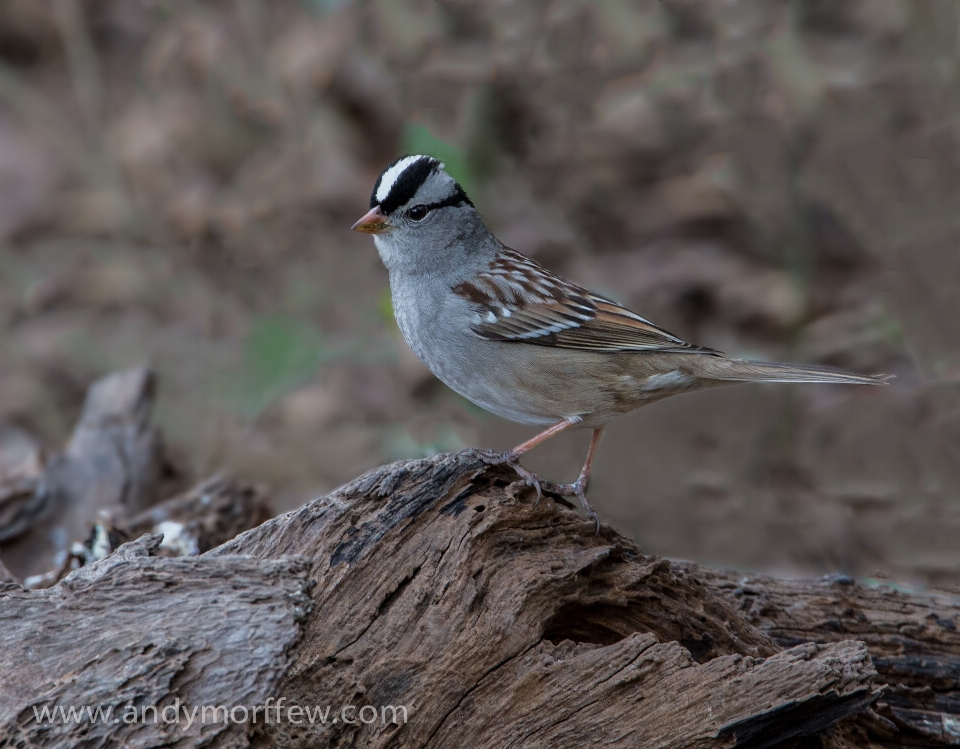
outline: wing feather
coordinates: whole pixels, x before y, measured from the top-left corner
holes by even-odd
[[[471,327],[474,333],[486,339],[610,353],[651,351],[662,352],[715,353],[712,349],[693,346],[616,303],[560,278],[528,258],[505,247],[499,258],[475,280],[459,284],[453,291],[473,305],[475,313]]]

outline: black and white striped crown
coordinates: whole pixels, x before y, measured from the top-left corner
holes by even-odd
[[[420,204],[432,209],[472,203],[460,185],[447,174],[441,161],[426,155],[407,155],[399,158],[389,165],[378,177],[369,202],[372,209],[378,205],[383,213],[390,214],[401,206]]]

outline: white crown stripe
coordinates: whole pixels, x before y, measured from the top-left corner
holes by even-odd
[[[411,165],[422,158],[422,155],[415,155],[403,158],[383,173],[376,195],[376,199],[378,203],[382,203],[387,198],[400,175]]]

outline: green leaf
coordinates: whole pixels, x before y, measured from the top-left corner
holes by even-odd
[[[243,364],[242,369],[228,386],[228,393],[242,411],[251,417],[255,417],[264,411],[274,399],[314,374],[323,350],[321,337],[313,328],[299,320],[277,316],[258,319],[253,322],[243,343],[242,350]]]

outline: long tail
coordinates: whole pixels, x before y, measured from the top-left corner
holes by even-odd
[[[886,385],[894,377],[890,375],[862,375],[815,365],[797,365],[782,363],[730,359],[723,357],[705,357],[698,362],[697,373],[700,378],[732,382],[746,382],[751,381],[792,383],[830,383],[880,385]]]

